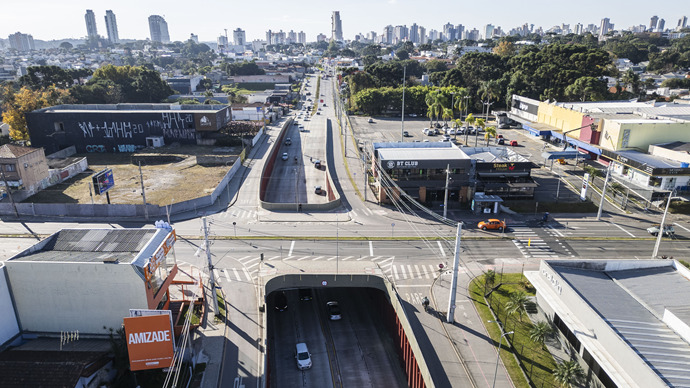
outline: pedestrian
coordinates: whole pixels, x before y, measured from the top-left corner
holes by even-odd
[[[312,162],[312,157],[310,155],[310,162]]]

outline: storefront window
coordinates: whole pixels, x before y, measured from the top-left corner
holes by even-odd
[[[649,178],[649,185],[652,187],[660,187],[663,179],[662,177],[654,176]]]

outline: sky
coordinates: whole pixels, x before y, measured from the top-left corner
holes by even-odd
[[[639,0],[580,0],[576,1],[548,0],[494,0],[490,1],[444,0],[352,0],[344,1],[318,0],[266,0],[253,2],[230,0],[203,1],[155,0],[123,0],[113,1],[91,0],[22,0],[5,2],[0,7],[0,37],[4,38],[17,31],[33,35],[34,39],[47,40],[84,37],[86,33],[84,15],[87,8],[95,12],[99,35],[107,36],[104,19],[105,11],[111,9],[116,15],[120,39],[144,39],[150,37],[147,18],[153,14],[164,16],[168,24],[171,39],[185,41],[193,32],[199,36],[200,41],[213,41],[227,29],[232,41],[232,30],[240,28],[246,31],[247,40],[264,39],[266,30],[305,32],[309,41],[314,41],[320,32],[330,37],[330,22],[332,11],[340,11],[345,39],[353,39],[355,34],[375,31],[378,35],[387,24],[411,26],[414,22],[426,28],[442,31],[442,26],[448,22],[480,30],[486,24],[503,27],[504,32],[527,23],[546,29],[564,23],[573,27],[578,23],[599,25],[602,18],[608,17],[617,29],[642,24],[648,26],[651,16],[656,15],[666,20],[666,28],[674,28],[682,15],[690,16],[690,4],[688,0],[645,1]]]

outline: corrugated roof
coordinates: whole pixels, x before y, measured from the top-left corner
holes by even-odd
[[[0,158],[17,158],[34,152],[39,150],[39,148],[24,147],[16,145],[10,144],[4,144],[0,149]]]

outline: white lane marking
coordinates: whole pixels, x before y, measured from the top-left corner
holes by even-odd
[[[319,256],[314,258],[311,260],[315,261],[319,260],[325,256]]]
[[[268,259],[268,261],[270,261],[275,260],[280,258],[280,256],[274,256]]]
[[[345,261],[350,259],[354,257],[352,256],[348,256],[344,258],[341,260]]]
[[[292,256],[293,249],[294,249],[295,242],[294,239],[291,243],[289,251],[288,256]]]
[[[422,277],[420,270],[418,265],[415,265],[415,270],[417,274],[417,277],[420,278]]]
[[[427,279],[429,279],[429,272],[427,270],[427,266],[423,266],[422,269],[424,273],[424,277]],[[430,268],[431,266],[431,272],[433,273],[434,270],[433,265],[429,265]]]
[[[241,281],[241,278],[237,269],[235,268],[231,269],[233,270],[235,276],[238,281]]]
[[[677,223],[673,223],[673,225],[675,225],[679,227],[688,232],[690,232],[690,229],[687,228]]]
[[[407,284],[409,285],[396,285],[396,288],[412,288],[425,287],[429,287],[429,285],[427,284],[411,285]]]
[[[380,261],[381,264],[388,262],[394,259],[396,257],[394,256],[391,257]]]
[[[632,237],[635,238],[635,235],[634,235],[626,230],[620,226],[612,222],[608,222],[611,224],[615,226]]]
[[[325,260],[330,261],[335,260],[337,257],[338,256],[333,256],[327,259]]]
[[[306,259],[312,256],[305,256],[303,257],[302,257],[298,259],[297,260],[297,261],[301,261]]]
[[[391,266],[392,270],[392,273],[395,280],[398,280],[399,278],[398,274],[397,269],[395,266]]]
[[[373,249],[373,242],[371,241],[369,241],[369,248],[370,256],[374,256]]]
[[[253,257],[243,262],[243,264],[252,263],[250,262],[258,261],[259,259],[259,257]]]
[[[220,271],[219,273],[218,269],[213,269],[214,273],[214,275],[215,279],[219,279],[221,278],[220,275]]]
[[[251,282],[252,281],[252,277],[249,271],[245,268],[243,268],[243,270],[247,279],[247,281]]]
[[[549,225],[549,228],[555,233],[559,236],[561,237],[565,237],[565,235],[556,229],[551,225]]]
[[[412,265],[408,265],[407,267],[407,271],[410,275],[411,280],[413,277],[414,279],[414,277],[412,269]]]
[[[250,265],[246,265],[246,268],[252,268],[259,265],[259,263],[254,263]]]
[[[227,270],[228,269],[223,269],[223,273],[224,273],[226,279],[228,279],[226,280],[230,282],[231,280],[229,276],[229,274]]]
[[[442,245],[440,241],[437,241],[438,247],[441,253],[444,258],[447,256],[445,250],[444,250]]]
[[[199,257],[202,250],[202,248],[200,247],[198,248],[197,249],[194,254],[195,257]]]

